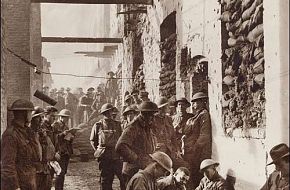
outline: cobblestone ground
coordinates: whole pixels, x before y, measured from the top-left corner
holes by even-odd
[[[90,162],[79,162],[74,161],[70,162],[67,174],[65,180],[64,190],[96,190],[100,189],[99,182],[100,171],[98,169],[98,165],[97,161],[93,160],[88,161]],[[113,184],[113,189],[115,190],[119,190],[119,182],[117,178],[115,177]]]

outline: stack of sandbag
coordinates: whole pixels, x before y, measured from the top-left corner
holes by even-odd
[[[122,106],[122,92],[121,94],[122,90],[122,66],[120,63],[118,66],[118,69],[116,73],[116,78],[118,78],[117,83],[118,88],[117,99],[117,105],[116,105],[119,110],[121,110]]]
[[[134,89],[138,89],[140,90],[145,89],[145,84],[144,75],[143,68],[143,64],[141,64],[137,70],[135,74],[134,80],[133,81],[133,85]]]
[[[161,65],[160,76],[160,80],[159,87],[161,95],[166,97],[169,98],[176,94],[176,67],[175,69],[176,61],[176,33],[172,34],[161,43],[161,60],[162,64]]]
[[[264,46],[263,23],[263,0],[221,0],[222,9],[221,20],[225,25],[226,30],[228,34],[223,34],[223,38],[227,38],[227,43],[223,48],[223,54],[222,58],[223,68],[223,84],[227,86],[227,91],[224,92],[223,110],[225,115],[227,114],[228,121],[225,122],[226,125],[236,125],[232,127],[240,127],[244,126],[251,127],[263,126],[262,116],[265,112],[264,105],[260,103],[260,98],[257,94],[263,96],[264,92]],[[250,115],[259,115],[261,116],[254,125],[250,120],[250,116],[243,114],[243,110],[247,110]],[[233,121],[240,121],[238,122],[231,122]],[[230,96],[227,94],[233,94]]]

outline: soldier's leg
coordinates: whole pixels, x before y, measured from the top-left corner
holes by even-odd
[[[100,177],[100,190],[112,190],[112,185],[114,177],[114,168],[112,162],[112,160],[105,160],[103,159],[99,161]]]
[[[64,183],[66,172],[67,174],[67,170],[70,157],[67,155],[62,155],[60,160],[58,161],[61,168],[61,172],[59,176],[58,174],[55,179],[55,190],[63,190]]]
[[[114,172],[118,178],[120,182],[120,188],[121,190],[125,190],[126,188],[124,179],[122,173],[122,166],[123,164],[121,160],[118,160],[114,161]]]

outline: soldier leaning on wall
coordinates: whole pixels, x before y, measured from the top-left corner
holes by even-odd
[[[23,99],[19,99],[14,102],[9,110],[14,112],[14,118],[11,124],[7,127],[2,136],[1,151],[2,160],[1,175],[1,189],[10,190],[36,190],[36,170],[35,163],[40,160],[39,152],[39,148],[38,144],[36,140],[35,134],[29,126],[32,118],[32,111],[34,110],[34,106],[32,102]]]

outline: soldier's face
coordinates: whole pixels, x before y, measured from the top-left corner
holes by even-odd
[[[275,167],[277,171],[280,171],[282,176],[284,177],[285,176],[289,176],[289,160],[288,162],[285,160],[282,159],[280,160],[275,163]]]
[[[155,171],[155,177],[159,178],[165,176],[169,175],[169,172],[158,164],[156,162]]]
[[[216,166],[213,165],[208,167],[204,170],[204,176],[205,176],[210,180],[212,180],[217,171],[216,170]]]
[[[202,108],[204,104],[201,100],[202,99],[199,99],[192,102],[192,109],[194,110],[198,110]]]
[[[141,112],[141,115],[144,117],[145,121],[150,122],[152,123],[153,121],[155,112]]]
[[[60,116],[59,120],[63,123],[66,123],[64,124],[68,123],[69,119],[69,117],[65,116]]]
[[[183,172],[184,171],[179,170],[178,169],[174,175],[177,182],[185,185],[186,183],[187,185],[187,181],[188,182],[190,177]]]
[[[128,122],[134,121],[132,120],[134,119],[136,115],[135,112],[131,111],[129,112],[128,112],[126,117]]]
[[[27,111],[27,114],[26,119],[28,123],[30,123],[32,119],[32,111]]]
[[[47,114],[46,113],[45,119],[46,117],[46,121],[47,119],[51,125],[55,120],[56,118],[56,112],[52,112]]]
[[[178,102],[177,105],[177,111],[180,112],[186,112],[187,107],[185,102]]]

